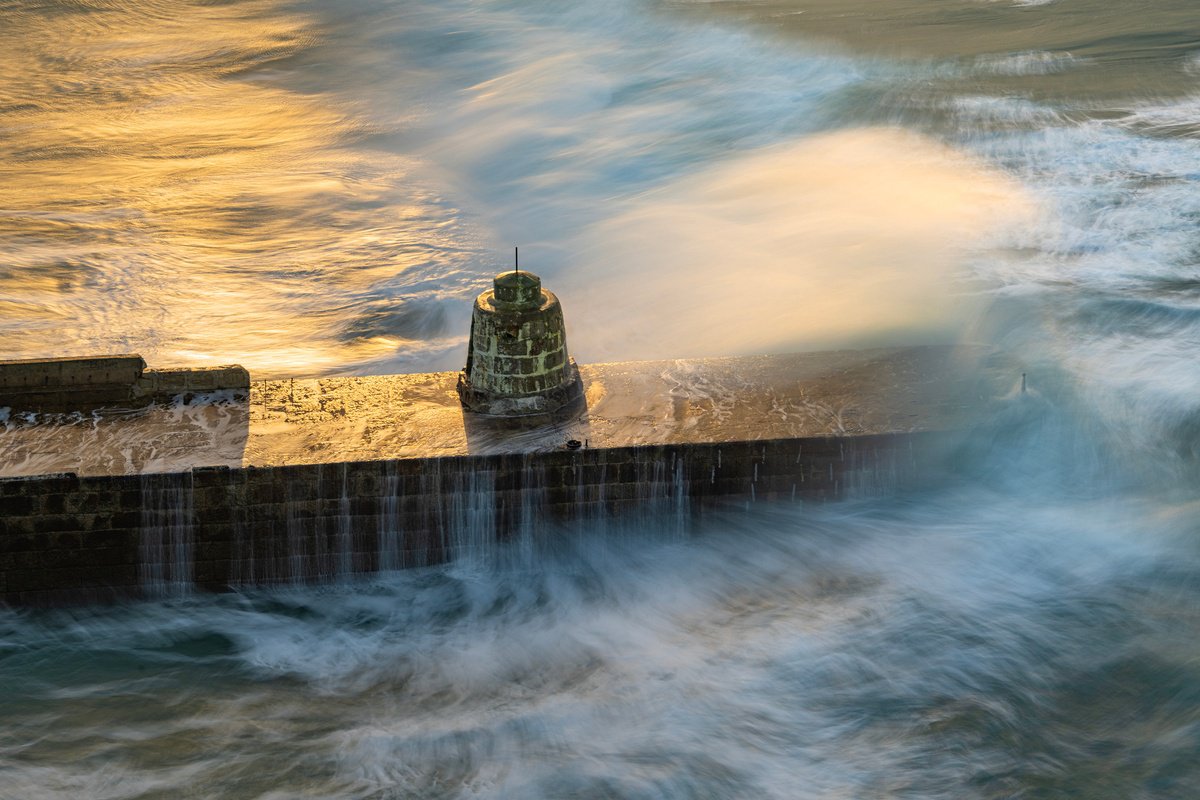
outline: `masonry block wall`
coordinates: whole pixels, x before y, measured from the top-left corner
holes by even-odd
[[[232,390],[248,394],[250,386],[249,374],[242,366],[229,366],[159,370],[147,369],[144,359],[139,354],[128,355],[4,361],[0,362],[0,405],[18,412],[26,411],[60,413],[110,407],[126,408],[144,406],[155,400],[168,400],[177,395],[225,390]]]
[[[95,602],[245,586],[335,580],[356,574],[434,564],[455,558],[483,556],[514,536],[555,536],[572,527],[586,533],[598,524],[671,525],[685,533],[696,516],[718,507],[749,508],[756,504],[821,502],[851,495],[886,494],[930,477],[946,434],[915,433],[585,450],[236,469],[206,468],[180,473],[137,476],[81,477],[71,474],[0,480],[0,602],[21,607]]]

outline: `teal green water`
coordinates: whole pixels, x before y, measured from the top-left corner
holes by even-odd
[[[1190,800],[1200,794],[1200,521],[1196,461],[1200,443],[1200,143],[1200,14],[1181,1],[676,3],[151,1],[0,2],[0,333],[13,356],[136,349],[154,364],[243,362],[261,376],[458,368],[472,299],[516,245],[565,303],[573,353],[583,362],[953,340],[996,345],[1027,365],[986,429],[956,456],[954,485],[915,497],[728,515],[678,538],[664,531],[596,529],[515,545],[498,560],[390,575],[359,585],[190,598],[60,612],[0,611],[0,798],[866,798]]]

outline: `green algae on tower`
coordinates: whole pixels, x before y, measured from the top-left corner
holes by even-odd
[[[465,409],[482,414],[505,417],[550,414],[569,408],[582,399],[583,389],[577,365],[568,355],[563,314],[558,298],[550,291],[542,289],[540,277],[527,271],[514,270],[495,276],[493,289],[481,293],[475,300],[466,366],[458,378],[458,394]]]

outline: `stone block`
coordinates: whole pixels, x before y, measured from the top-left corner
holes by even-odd
[[[57,514],[40,514],[32,518],[34,531],[38,533],[47,533],[67,531],[77,531],[82,529],[79,518],[73,515]]]
[[[146,366],[144,360],[138,355],[111,356],[55,359],[61,363],[61,382],[63,386],[72,387],[92,385],[115,384],[130,386],[139,378]]]
[[[103,547],[89,546],[83,551],[86,562],[101,567],[119,565],[136,565],[139,559],[136,547],[131,548],[122,544],[118,546]]]
[[[198,510],[194,517],[194,530],[197,540],[202,539],[221,542],[228,542],[235,538],[241,522],[236,509],[223,507],[221,508],[207,508]]]
[[[540,339],[546,335],[547,327],[547,319],[540,317],[529,320],[521,325],[521,334],[522,338],[530,340]]]
[[[231,515],[236,498],[230,486],[194,486],[192,492],[192,504],[197,514],[219,510],[223,510]]]
[[[227,366],[191,369],[187,373],[187,386],[190,391],[240,390],[248,391],[250,386],[250,377],[248,371],[240,366]]]
[[[246,497],[246,504],[256,508],[264,505],[280,503],[286,501],[286,493],[284,487],[272,481],[269,475],[262,474],[263,471],[259,471],[247,488]]]
[[[197,488],[219,487],[226,488],[233,482],[236,471],[228,465],[212,465],[206,466],[192,467],[189,472],[192,485]]]
[[[106,515],[108,528],[136,531],[142,527],[145,513],[142,509],[137,510],[124,510],[110,515]]]
[[[140,510],[143,504],[143,492],[139,489],[125,489],[115,494],[115,504],[118,509],[124,511],[133,511]]]
[[[525,338],[509,338],[505,337],[495,339],[495,352],[501,356],[525,356],[529,355],[529,340]],[[480,337],[483,343],[484,348],[489,347],[489,340],[485,337]]]
[[[27,494],[22,495],[8,495],[0,496],[0,517],[9,517],[22,516],[34,512],[35,504],[34,498]]]
[[[138,355],[126,356],[80,357],[4,361],[0,363],[0,391],[50,387],[86,387],[90,385],[117,384],[132,385],[146,365]]]
[[[38,549],[39,545],[38,537],[33,532],[33,523],[31,518],[25,518],[21,520],[29,529],[18,532],[4,529],[5,520],[0,519],[0,530],[4,530],[4,535],[0,537],[0,552],[17,552]]]
[[[51,494],[40,497],[40,513],[46,515],[60,515],[66,513],[66,495],[60,494]]]
[[[88,557],[88,552],[77,548],[61,547],[52,547],[43,550],[31,551],[25,551],[13,554],[14,569],[21,570],[43,570],[76,567],[98,568],[101,566],[95,560]]]
[[[344,492],[348,495],[351,491],[352,486],[348,471],[344,474],[340,464],[327,464],[319,471],[317,480],[310,487],[311,495],[317,499],[336,501]]]
[[[353,478],[351,486],[352,496],[357,498],[380,495],[382,489],[381,484],[383,480],[379,474],[375,472],[359,471]]]
[[[216,560],[232,560],[234,552],[234,545],[229,536],[217,538],[210,538],[206,536],[195,537],[193,548],[193,556],[196,562]]]
[[[52,535],[50,549],[55,550],[64,550],[74,552],[82,548],[83,541],[82,534],[76,530],[59,533]]]
[[[147,372],[135,390],[144,397],[161,400],[168,400],[188,392],[188,377],[186,371],[180,370],[153,370]]]
[[[100,494],[93,492],[80,491],[65,496],[65,509],[68,513],[83,514],[95,514],[100,512],[104,503]]]

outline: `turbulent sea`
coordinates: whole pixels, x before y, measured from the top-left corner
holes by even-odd
[[[689,357],[954,340],[993,346],[1024,366],[984,427],[956,456],[953,485],[885,500],[728,513],[683,534],[634,523],[517,544],[496,556],[335,586],[187,597],[106,608],[0,613],[0,798],[695,798],[1195,800],[1200,792],[1200,8],[1185,0],[767,0],[760,2],[413,0],[0,0],[0,331],[7,357],[134,351],[156,366],[242,362],[260,377],[454,369],[463,360],[470,301],[520,244],[523,262],[561,296],[579,361]]]

